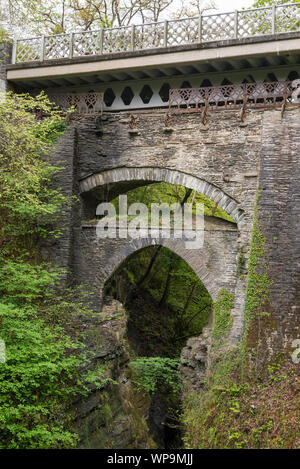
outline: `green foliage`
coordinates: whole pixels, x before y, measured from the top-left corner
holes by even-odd
[[[62,207],[66,200],[59,192],[51,187],[51,178],[59,170],[47,163],[47,156],[55,141],[67,126],[45,96],[41,95],[34,99],[26,95],[14,95],[10,93],[0,103],[0,298],[0,336],[6,345],[6,363],[0,364],[0,448],[68,448],[76,446],[77,436],[72,430],[72,415],[68,410],[73,397],[87,393],[87,386],[101,387],[106,380],[102,369],[86,372],[87,360],[79,332],[76,328],[76,316],[88,313],[82,302],[77,299],[79,293],[66,291],[59,295],[58,290],[62,273],[53,267],[38,263],[38,247],[40,238],[51,234],[50,225],[62,211]],[[45,117],[41,120],[36,119],[36,111],[40,111]]]
[[[72,353],[78,349],[78,344],[74,343],[67,337],[59,326],[50,327],[42,318],[38,318],[36,308],[17,308],[13,305],[0,303],[1,337],[6,342],[7,358],[6,363],[0,366],[0,435],[0,448],[43,448],[72,447],[76,442],[76,436],[65,429],[63,423],[65,419],[63,412],[67,398],[79,390],[80,386],[71,385],[75,370],[83,364],[82,359]]]
[[[180,391],[178,367],[179,363],[179,359],[174,359],[159,357],[139,357],[130,363],[131,368],[132,366],[133,372],[132,380],[138,390],[143,390],[150,393],[154,393],[158,390],[165,392],[172,392],[174,395]]]
[[[89,314],[79,301],[66,295],[63,299],[52,291],[53,287],[58,290],[58,272],[48,272],[40,267],[19,263],[21,278],[17,270],[11,269],[9,278],[0,280],[3,291],[0,303],[0,337],[6,344],[7,358],[6,363],[0,365],[0,448],[65,448],[74,447],[77,442],[77,436],[72,430],[69,407],[73,398],[88,393],[87,385],[93,385],[96,389],[105,386],[108,381],[103,368],[81,372],[87,368],[88,363],[77,322],[78,315]],[[73,297],[78,293],[73,291]],[[23,282],[20,286],[20,277]]]
[[[232,323],[231,310],[233,306],[234,296],[224,288],[218,293],[217,300],[214,304],[214,321],[213,325],[212,334],[213,339],[215,339],[215,343],[220,344],[224,338],[228,333],[232,327]]]
[[[6,260],[0,267],[0,293],[4,302],[18,305],[31,304],[44,297],[46,289],[53,287],[60,276],[60,273],[54,270],[46,270],[44,265],[33,265],[17,260]]]
[[[268,6],[286,4],[295,3],[299,3],[299,1],[297,0],[257,0],[253,5],[254,8],[266,7]]]
[[[211,371],[211,381],[197,394],[190,394],[185,400],[183,420],[185,427],[185,435],[184,440],[186,449],[203,449],[278,449],[297,448],[299,444],[299,404],[295,387],[298,371],[295,365],[288,363],[283,369],[277,368],[270,377],[262,382],[253,381],[241,382],[240,361],[236,352],[220,356]]]
[[[54,142],[62,133],[66,127],[65,123],[43,94],[34,99],[28,95],[16,95],[8,93],[5,99],[0,102],[0,218],[2,222],[0,228],[1,252],[2,256],[10,253],[15,249],[24,255],[35,246],[40,237],[45,237],[48,233],[47,226],[59,214],[65,199],[59,192],[50,185],[51,178],[57,173],[58,169],[47,163],[46,158]],[[48,116],[41,120],[37,120],[35,111],[40,111]]]
[[[195,193],[182,186],[173,185],[171,184],[162,182],[143,186],[132,190],[127,193],[128,201],[128,206],[136,202],[143,203],[148,207],[149,216],[151,212],[151,204],[156,203],[160,204],[165,203],[171,204],[180,203],[185,199],[186,195],[191,194],[186,198],[186,203],[190,203],[194,202],[193,208],[193,212],[195,215],[195,203],[204,204],[204,215],[217,217],[231,222],[235,222],[229,215],[214,202],[204,195],[199,193]],[[113,203],[118,214],[119,206],[119,198],[116,198]]]

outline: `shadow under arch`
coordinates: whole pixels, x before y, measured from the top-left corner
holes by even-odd
[[[203,282],[199,281],[195,272],[175,250],[163,249],[163,245],[159,242],[160,249],[139,245],[140,250],[135,250],[133,254],[127,256],[125,260],[107,281],[104,288],[105,306],[111,308],[113,299],[119,301],[123,306],[126,316],[126,338],[132,350],[130,367],[139,360],[152,370],[156,363],[161,364],[163,360],[180,360],[190,338],[197,340],[204,344],[211,324],[213,305],[212,299]],[[168,386],[164,387],[165,368],[161,375],[162,379],[158,387],[149,394],[146,422],[151,436],[159,448],[166,448],[181,447],[182,443],[181,425],[177,415],[182,409],[182,394],[174,394]],[[202,347],[201,375],[196,375],[199,380],[205,379],[206,365],[208,358],[208,348]],[[191,374],[186,375],[184,370],[181,378],[195,380]]]
[[[219,207],[229,214],[232,219],[238,224],[243,220],[245,213],[241,208],[239,202],[213,184],[201,178],[177,170],[154,167],[123,167],[116,168],[91,175],[80,181],[79,188],[80,195],[84,197],[93,196],[98,203],[105,200],[108,201],[112,200],[121,193],[143,185],[160,182],[165,182],[170,184],[183,186],[202,194],[218,204]],[[109,197],[105,199],[105,192],[107,187],[109,187]]]

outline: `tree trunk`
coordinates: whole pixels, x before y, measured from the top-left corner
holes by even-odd
[[[168,274],[167,278],[163,295],[159,303],[159,306],[162,307],[164,306],[167,300],[169,293],[170,283],[172,275],[171,276],[172,272],[173,269],[171,264],[169,267]]]
[[[188,200],[193,191],[192,189],[186,189],[186,192],[184,197],[181,201],[180,204],[182,208],[183,206]]]
[[[193,285],[189,295],[188,296],[182,312],[185,313],[187,310],[192,299],[195,288],[197,284],[197,281],[195,281]]]
[[[158,247],[155,252],[155,253],[152,258],[145,273],[141,279],[137,282],[137,286],[142,286],[142,285],[146,280],[150,274],[153,266],[157,258],[162,246],[158,246]]]

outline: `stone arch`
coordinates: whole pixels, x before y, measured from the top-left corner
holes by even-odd
[[[110,262],[105,271],[105,276],[103,279],[103,286],[131,255],[147,247],[160,245],[169,249],[183,259],[195,273],[204,285],[211,297],[215,301],[220,287],[219,286],[211,271],[207,269],[205,262],[207,260],[203,257],[200,257],[194,254],[194,252],[185,248],[184,240],[164,239],[155,239],[150,237],[148,238],[144,238],[133,240],[122,247],[110,258]]]
[[[244,217],[245,213],[241,208],[239,202],[223,191],[218,187],[203,179],[177,170],[160,168],[146,167],[137,167],[133,168],[125,167],[120,167],[98,173],[90,176],[80,181],[79,190],[81,195],[90,193],[100,187],[131,181],[141,181],[141,185],[153,182],[166,182],[171,184],[184,186],[187,188],[192,189],[206,196],[219,205],[223,210],[227,212],[236,223],[241,222]]]

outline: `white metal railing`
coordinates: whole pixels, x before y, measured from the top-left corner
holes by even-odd
[[[16,40],[14,44],[12,63],[52,60],[97,55],[170,47],[187,44],[204,43],[218,40],[235,39],[248,37],[300,31],[300,3],[292,3],[264,8],[252,9],[219,14],[203,15],[196,17],[177,20],[98,30],[48,36],[43,36]]]

